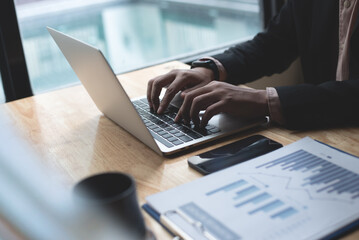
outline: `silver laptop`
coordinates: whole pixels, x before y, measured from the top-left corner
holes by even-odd
[[[173,101],[163,116],[151,113],[145,96],[134,99],[130,99],[100,50],[85,43],[75,39],[51,28],[47,29],[73,69],[100,111],[107,117],[123,128],[159,154],[164,155],[168,155],[241,131],[265,123],[267,119],[261,119],[253,121],[242,121],[225,114],[220,114],[213,117],[209,122],[205,129],[197,129],[192,125],[187,125],[176,123],[173,121],[179,106]]]

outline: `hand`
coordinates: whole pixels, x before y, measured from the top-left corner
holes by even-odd
[[[205,127],[210,119],[215,115],[219,113],[227,113],[239,117],[248,119],[252,118],[263,117],[269,114],[269,111],[267,103],[267,97],[266,90],[260,90],[245,88],[218,81],[214,81],[206,85],[184,94],[184,101],[175,120],[178,121],[182,118],[187,124],[191,119],[195,125],[201,127]],[[202,120],[198,117],[201,110],[205,110]]]
[[[205,68],[200,67],[187,70],[173,70],[167,74],[152,79],[148,82],[147,93],[147,97],[150,107],[159,114],[163,113],[175,95],[180,91],[182,91],[182,96],[188,92],[198,88],[204,86],[213,80],[214,76],[212,70]],[[163,87],[168,86],[164,96],[160,104],[159,96]]]

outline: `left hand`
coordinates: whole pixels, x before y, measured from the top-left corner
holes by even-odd
[[[237,117],[248,119],[267,116],[269,113],[266,90],[259,90],[241,87],[222,82],[214,81],[206,85],[188,92],[184,94],[184,101],[174,121],[180,121],[181,117],[187,124],[191,119],[195,125],[201,127],[205,127],[210,119],[215,115],[219,113],[227,113]],[[199,114],[200,110],[206,110],[200,121]]]

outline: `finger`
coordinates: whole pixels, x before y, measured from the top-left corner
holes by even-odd
[[[153,107],[151,99],[152,86],[154,79],[152,79],[148,82],[147,87],[147,99],[150,109],[154,108]]]
[[[159,98],[159,96],[162,90],[162,88],[166,86],[172,82],[174,78],[174,74],[165,74],[154,79],[152,84],[151,87],[150,99],[153,108],[156,112],[158,108],[160,103]]]
[[[196,97],[196,98],[193,99],[190,111],[190,117],[195,125],[197,126],[201,125],[200,124],[199,112],[206,109],[211,105],[219,101],[220,99],[213,91],[206,93]]]
[[[180,122],[182,118],[181,110],[180,112],[179,110],[174,120],[174,122]]]
[[[163,98],[162,99],[159,106],[157,113],[162,114],[168,106],[176,94],[183,89],[186,85],[188,81],[188,79],[186,79],[178,75],[177,75],[175,79],[173,81],[168,87]]]
[[[179,111],[180,115],[185,122],[188,123],[189,123],[191,118],[190,116],[190,112],[193,100],[195,98],[201,95],[211,91],[211,89],[204,87],[191,91],[193,92],[186,93],[184,99],[184,100],[181,107]]]
[[[203,116],[200,124],[200,128],[204,128],[208,123],[209,121],[213,116],[222,112],[221,109],[223,109],[225,103],[223,102],[225,101],[220,101],[213,104],[207,108]]]

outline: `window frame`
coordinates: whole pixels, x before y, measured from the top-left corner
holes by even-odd
[[[0,68],[5,98],[6,102],[15,100],[33,95],[27,68],[17,19],[15,6],[13,0],[6,0],[4,1],[0,1]]]

